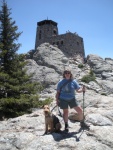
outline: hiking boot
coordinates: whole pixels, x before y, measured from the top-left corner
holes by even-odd
[[[80,125],[82,128],[89,129],[90,125],[89,125],[85,122],[80,122]]]
[[[65,130],[64,130],[67,134],[69,132],[69,128],[67,122],[65,125]]]
[[[69,132],[69,129],[67,128],[66,127],[64,131],[67,133]]]

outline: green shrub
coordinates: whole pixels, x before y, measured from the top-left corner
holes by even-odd
[[[107,96],[107,94],[105,93],[101,93],[101,95]]]
[[[35,100],[35,96],[34,95],[33,104],[33,108],[40,108],[44,105],[48,105],[54,100],[52,98],[48,98],[44,100],[37,100],[39,101]]]
[[[85,66],[83,64],[79,64],[78,67],[79,68],[83,68]]]
[[[33,96],[35,95],[30,96],[26,95],[22,95],[20,99],[8,98],[6,98],[0,99],[0,119],[1,121],[3,117],[6,118],[10,118],[17,117],[24,114],[29,113],[31,113],[31,108],[36,108],[40,107],[39,108],[46,104],[50,104],[52,101],[52,99],[51,98],[45,99],[47,100],[41,101],[39,100],[39,96],[37,95]]]
[[[90,69],[89,75],[91,76],[95,76],[94,72],[91,70]]]
[[[83,76],[81,80],[82,82],[89,83],[91,81],[95,81],[96,78],[95,75],[91,69],[90,72],[88,75]]]

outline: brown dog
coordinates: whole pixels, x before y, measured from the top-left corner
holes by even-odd
[[[44,108],[45,122],[45,133],[46,135],[49,131],[51,133],[55,131],[55,132],[59,132],[61,128],[61,125],[58,118],[53,114],[52,114],[48,105],[45,105]]]

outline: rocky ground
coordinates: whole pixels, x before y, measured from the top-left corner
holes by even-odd
[[[86,120],[90,125],[90,130],[84,130],[80,128],[80,126],[79,122],[76,122],[70,119],[75,119],[74,116],[72,118],[72,114],[74,114],[74,110],[70,110],[69,119],[69,132],[68,134],[62,133],[64,132],[59,133],[55,133],[44,135],[43,135],[45,130],[44,119],[43,109],[35,109],[34,108],[33,113],[24,115],[16,118],[12,118],[5,121],[1,121],[0,124],[0,150],[19,150],[17,149],[24,150],[55,150],[59,149],[64,150],[80,150],[112,150],[113,148],[113,101],[112,97],[102,96],[101,96],[97,94],[93,91],[88,90],[85,94],[85,116]],[[62,117],[58,115],[58,111],[56,107],[53,111],[54,114],[58,116],[62,125],[62,130],[61,128],[62,132],[64,128],[64,123]],[[78,94],[77,96],[82,106],[82,94]],[[51,105],[51,110],[55,105],[55,100]]]
[[[28,63],[26,67],[28,69],[27,73],[33,73],[32,81],[40,82],[44,85],[47,85],[40,95],[40,100],[44,100],[49,97],[53,98],[53,102],[50,106],[51,109],[56,105],[55,100],[56,87],[57,83],[62,77],[62,72],[66,67],[70,67],[73,73],[73,77],[77,79],[79,83],[84,84],[87,88],[84,99],[85,101],[84,107],[85,113],[85,119],[90,125],[90,130],[84,130],[80,128],[80,123],[73,121],[77,119],[77,113],[70,109],[69,120],[69,133],[65,135],[63,131],[64,127],[63,117],[59,116],[57,106],[53,111],[54,114],[58,116],[62,125],[62,133],[55,133],[44,135],[45,130],[43,109],[33,109],[33,112],[30,114],[26,114],[22,116],[15,118],[11,118],[7,120],[0,121],[0,150],[55,150],[59,149],[64,150],[113,150],[113,59],[109,58],[104,59],[98,56],[92,54],[87,56],[86,62],[83,68],[79,68],[78,65],[82,63],[79,59],[67,58],[58,48],[51,45],[47,43],[45,43],[38,47],[36,52],[32,55],[32,59],[27,53],[27,58]],[[81,82],[81,78],[89,73],[91,69],[92,69],[97,79],[86,84]],[[83,94],[79,92],[76,96],[81,106],[83,106]]]

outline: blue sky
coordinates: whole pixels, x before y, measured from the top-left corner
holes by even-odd
[[[59,34],[64,34],[68,30],[73,33],[75,32],[80,36],[82,37],[84,41],[84,45],[86,56],[89,54],[94,54],[98,55],[103,58],[104,58],[108,57],[113,58],[113,0],[6,0],[8,5],[8,8],[11,8],[11,16],[14,21],[16,21],[16,25],[18,26],[18,30],[19,32],[23,31],[22,35],[19,38],[18,42],[22,44],[22,45],[18,51],[18,53],[25,53],[32,49],[34,49],[35,45],[36,32],[37,22],[47,19],[52,20],[58,23]],[[0,1],[0,5],[2,4]]]

